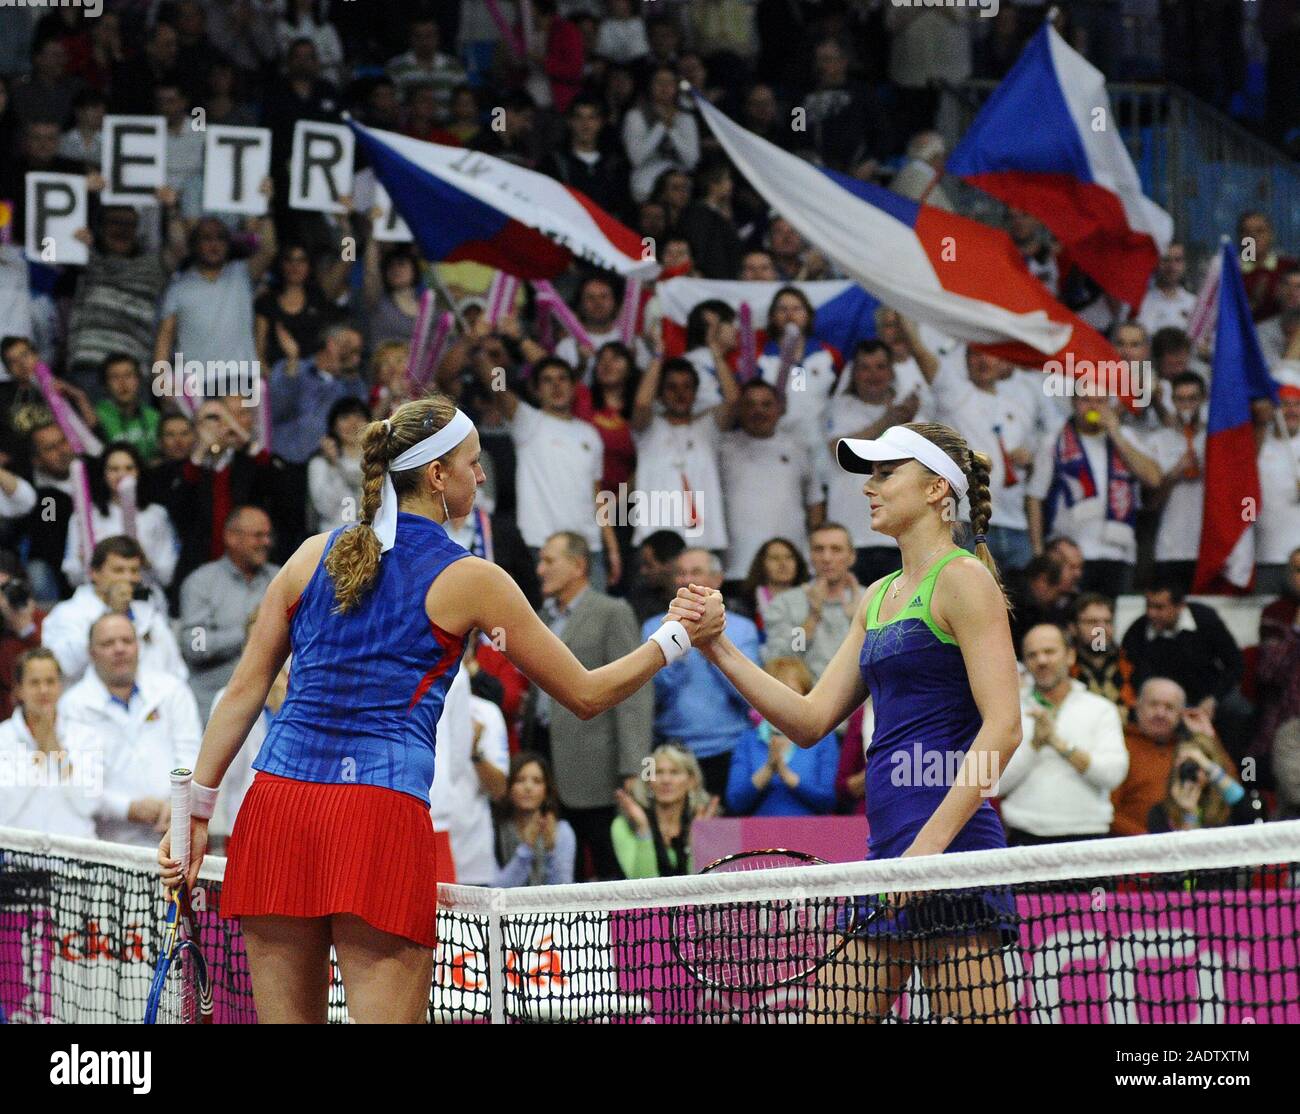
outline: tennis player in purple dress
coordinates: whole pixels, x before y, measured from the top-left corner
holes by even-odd
[[[984,536],[991,511],[988,483],[990,461],[945,425],[920,423],[890,428],[877,440],[840,439],[836,447],[840,467],[864,475],[872,529],[898,539],[903,569],[870,585],[849,634],[810,694],[801,696],[750,662],[724,634],[700,647],[760,713],[799,746],[813,746],[871,695],[876,725],[867,755],[866,790],[870,860],[1005,847],[1003,827],[990,802],[999,774],[1021,740],[1018,677],[1005,596]],[[1009,891],[984,889],[860,899],[853,941],[822,971],[810,1005],[811,1020],[879,1019],[888,1014],[915,971],[919,970],[934,1016],[965,1020],[1015,1020],[1001,953],[1016,940],[1015,907]],[[975,554],[957,546],[953,533],[962,501],[969,503]],[[686,617],[708,597],[703,590],[682,589],[670,614]]]

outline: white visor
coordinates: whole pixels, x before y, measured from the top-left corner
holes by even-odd
[[[373,529],[380,539],[382,553],[392,549],[395,543],[398,514],[398,498],[389,473],[398,472],[430,464],[458,446],[474,429],[472,420],[457,408],[452,419],[429,437],[411,446],[391,462],[384,477],[379,508],[372,524]]]
[[[870,472],[874,462],[914,459],[948,481],[959,498],[966,495],[968,487],[967,476],[950,456],[931,441],[914,431],[901,426],[889,427],[877,440],[841,438],[837,444],[837,459],[841,468],[852,473],[865,474]]]

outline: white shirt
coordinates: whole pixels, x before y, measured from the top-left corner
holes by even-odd
[[[555,531],[568,530],[581,534],[597,551],[602,538],[596,516],[595,487],[603,473],[603,443],[597,430],[590,423],[574,418],[566,420],[544,412],[520,400],[510,426],[516,449],[517,520],[519,529],[527,547],[539,548]]]
[[[855,547],[898,547],[895,539],[877,532],[871,527],[869,503],[862,490],[867,476],[844,471],[833,458],[828,444],[822,445],[829,464],[828,476],[827,521],[841,524],[849,530]],[[887,404],[866,403],[858,394],[850,393],[835,398],[828,412],[826,441],[856,434],[881,419],[887,408]],[[931,412],[922,400],[914,421],[929,421]],[[912,392],[896,387],[895,398],[903,398]]]
[[[126,820],[131,801],[146,797],[169,798],[169,774],[174,768],[194,768],[202,733],[196,701],[185,683],[167,674],[138,670],[135,689],[126,706],[111,696],[98,674],[92,668],[82,680],[65,692],[59,703],[59,715],[96,733],[102,746],[105,766],[102,810],[97,828],[99,839],[142,846],[156,846],[160,837],[151,827]]]
[[[179,545],[167,511],[161,504],[152,503],[138,510],[136,518],[136,535],[147,562],[146,575],[163,587],[170,586],[178,558]],[[83,517],[74,510],[67,535],[62,571],[72,585],[86,584],[89,571],[82,557]],[[92,532],[96,544],[106,538],[126,533],[122,507],[115,501],[109,501],[107,515],[101,514],[97,507],[91,504]]]
[[[482,725],[478,748],[486,760],[505,774],[509,766],[508,732],[503,714],[493,702],[472,695],[468,671],[462,665],[448,690],[437,729],[435,777],[430,796],[430,813],[435,829],[448,831],[458,884],[491,885],[497,872],[490,798],[483,789],[472,759],[475,723]]]
[[[634,525],[633,544],[638,546],[650,534],[664,528],[680,534],[689,544],[713,550],[725,549],[729,541],[718,459],[722,435],[711,412],[693,418],[690,423],[676,425],[657,415],[643,431],[633,433],[637,449],[636,502],[629,506],[630,522]]]
[[[1097,488],[1096,496],[1079,500],[1071,507],[1066,505],[1063,498],[1058,502],[1055,518],[1050,527],[1050,534],[1068,536],[1079,546],[1086,560],[1110,560],[1133,564],[1136,559],[1136,541],[1134,529],[1123,521],[1108,521],[1106,514],[1109,482],[1107,440],[1105,433],[1080,434],[1079,440],[1090,466]],[[1055,438],[1044,439],[1040,444],[1035,459],[1027,494],[1045,502],[1054,477],[1056,444],[1063,432]]]
[[[68,722],[62,715],[56,715],[55,730],[60,746],[67,756],[64,764],[52,755],[42,754],[31,734],[20,705],[0,727],[0,826],[42,831],[48,834],[89,839],[95,838],[94,816],[101,803],[103,784],[103,754],[98,737],[82,725]]]
[[[1261,506],[1256,525],[1256,559],[1259,564],[1286,564],[1290,554],[1300,543],[1300,435],[1285,441],[1272,435],[1266,440],[1258,458],[1261,487]]]
[[[660,174],[671,168],[693,171],[700,158],[699,130],[695,118],[689,113],[679,109],[674,116],[671,128],[665,126],[661,120],[637,106],[628,111],[623,121],[622,138],[632,169],[630,188],[633,200],[640,204],[648,199]]]
[[[67,683],[78,681],[85,672],[89,661],[89,634],[92,624],[110,608],[96,593],[92,584],[77,588],[72,597],[56,605],[45,618],[42,627],[42,644],[52,650],[58,659]],[[128,615],[133,621],[140,644],[140,665],[142,669],[166,673],[187,682],[189,673],[165,614],[151,601],[132,601]]]
[[[1129,763],[1119,712],[1113,702],[1089,692],[1077,679],[1055,714],[1055,733],[1063,742],[1089,754],[1090,764],[1082,775],[1063,756],[1047,745],[1035,748],[1032,743],[1035,723],[1028,711],[1037,705],[1028,689],[1021,696],[1023,741],[1007,764],[998,785],[1003,821],[1010,826],[1037,836],[1095,835],[1108,833],[1114,816],[1110,793],[1126,779]]]
[[[594,50],[594,55],[617,63],[626,64],[644,56],[650,52],[643,20],[638,15],[622,19],[606,18],[600,22]]]
[[[807,559],[805,509],[822,502],[822,490],[815,484],[813,464],[806,446],[788,434],[776,433],[767,438],[755,438],[738,429],[722,435],[719,456],[729,542],[724,574],[726,579],[743,579],[763,543],[776,536],[787,537]]]
[[[1034,449],[1033,414],[1027,409],[1021,389],[998,382],[993,391],[979,390],[970,379],[965,366],[965,355],[963,350],[941,362],[933,385],[937,420],[959,431],[973,450],[987,454],[991,462],[989,485],[992,508],[990,525],[1026,531],[1028,523],[1024,504],[1028,486],[1025,468],[1016,465],[1008,475],[1005,454],[1020,448]],[[964,500],[959,516],[968,521],[968,503]]]
[[[837,381],[835,359],[830,350],[823,347],[804,356],[790,370],[787,382],[786,409],[777,427],[778,431],[799,437],[807,446],[814,465],[817,484],[823,487],[829,480],[830,466],[817,451],[821,443],[831,396]],[[780,354],[762,354],[757,359],[758,374],[766,382],[777,385],[779,380]]]
[[[1186,331],[1191,313],[1196,303],[1196,296],[1180,286],[1167,293],[1153,283],[1148,292],[1137,315],[1137,322],[1146,329],[1148,336],[1153,336],[1162,328],[1172,327]]]
[[[692,417],[698,416],[711,411],[723,401],[714,353],[707,345],[692,349],[684,354],[684,358],[694,366],[699,376],[699,384],[695,400]],[[657,403],[655,412],[659,412]]]
[[[583,357],[573,336],[566,333],[556,344],[554,355],[564,361],[579,372],[579,381],[590,386],[594,378],[595,356],[605,343],[622,342],[622,332],[617,324],[609,330],[602,332],[587,331],[593,354],[589,359]],[[636,337],[631,347],[634,360],[638,368],[643,371],[648,367],[653,357],[643,338]]]
[[[1193,440],[1200,476],[1194,480],[1179,480],[1170,487],[1161,514],[1156,538],[1155,561],[1193,561],[1198,557],[1203,518],[1206,432],[1203,423],[1195,433]],[[1162,427],[1149,436],[1140,447],[1155,459],[1163,474],[1168,474],[1186,452],[1187,442],[1181,428]]]
[[[251,766],[269,730],[269,720],[264,709],[254,723],[223,777],[219,794],[209,826],[210,834],[226,836],[230,835],[243,800],[251,785],[256,772]],[[209,721],[226,690],[223,686],[214,696],[209,713]]]
[[[0,517],[7,518],[18,518],[24,516],[34,509],[37,499],[34,487],[26,480],[21,477],[16,477],[17,483],[12,496],[0,488]]]

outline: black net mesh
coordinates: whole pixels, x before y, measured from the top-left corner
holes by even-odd
[[[1073,1023],[1300,1023],[1300,870],[1294,861],[1226,868],[1091,874],[1059,881],[805,897],[793,872],[749,874],[744,900],[712,900],[652,899],[656,883],[638,883],[645,904],[627,909],[602,885],[586,911],[544,912],[546,890],[493,893],[453,887],[441,916],[429,1020],[440,1022],[768,1023],[818,1021]],[[8,845],[0,831],[0,1008],[9,1022],[140,1022],[144,1013],[164,912],[163,896],[146,863],[110,864]],[[216,1023],[245,1023],[256,1020],[247,961],[237,923],[219,919],[220,881],[204,881],[194,896],[202,948],[211,972]],[[329,1020],[347,1021],[345,994],[335,967],[330,990]],[[676,879],[675,895],[716,879]]]

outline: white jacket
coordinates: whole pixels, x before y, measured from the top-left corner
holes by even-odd
[[[252,726],[243,744],[235,756],[223,777],[215,809],[209,825],[209,834],[229,837],[231,833],[244,797],[250,787],[256,771],[251,766],[266,737],[270,724],[265,707]],[[226,690],[224,685],[214,696],[209,713],[209,722]]]
[[[1086,773],[1081,774],[1051,746],[1033,747],[1035,721],[1028,713],[1035,704],[1029,689],[1022,693],[1023,741],[1008,763],[998,785],[1003,821],[1009,826],[1037,836],[1099,835],[1108,833],[1114,814],[1110,795],[1128,776],[1129,759],[1118,709],[1113,702],[1090,692],[1077,679],[1055,715],[1055,734],[1091,757]]]
[[[149,580],[167,588],[171,583],[179,555],[179,544],[168,513],[161,504],[153,503],[138,510],[136,525],[137,539],[147,561],[146,575]],[[67,534],[62,571],[71,584],[78,585],[88,582],[89,570],[82,556],[83,517],[74,511]],[[126,534],[122,507],[117,502],[109,502],[107,515],[102,515],[96,507],[91,508],[92,532],[96,543],[108,537]]]
[[[98,737],[104,756],[104,789],[98,829],[100,839],[143,846],[155,846],[160,837],[152,828],[126,820],[131,801],[146,797],[167,798],[170,792],[169,773],[177,767],[193,769],[201,739],[201,726],[196,702],[186,683],[168,674],[138,669],[135,689],[126,705],[112,696],[94,669],[64,694],[59,703],[59,717],[87,728]]]
[[[0,827],[24,828],[48,834],[90,839],[95,838],[95,816],[102,804],[104,762],[99,737],[84,725],[56,716],[56,736],[67,757],[63,764],[52,756],[41,754],[26,722],[20,706],[7,721],[0,722]]]
[[[77,588],[72,597],[56,605],[45,618],[42,627],[42,644],[54,652],[64,673],[65,683],[70,684],[82,679],[89,662],[89,634],[92,624],[110,609],[97,594],[92,584]],[[151,601],[133,601],[129,614],[135,626],[140,643],[139,665],[142,669],[167,673],[185,682],[189,677],[189,670],[182,657],[166,614]]]

